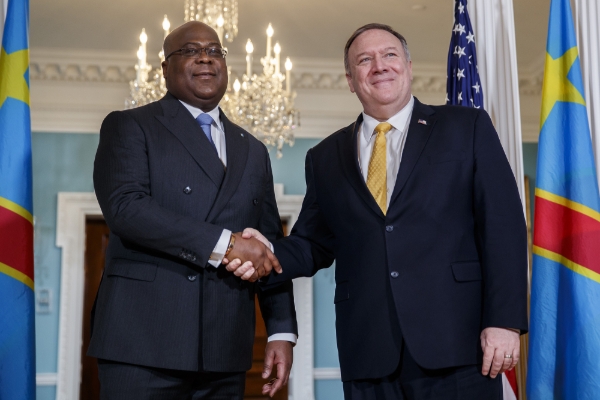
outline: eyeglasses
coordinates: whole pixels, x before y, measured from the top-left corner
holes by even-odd
[[[182,56],[186,58],[200,58],[203,50],[205,51],[208,57],[217,59],[221,58],[225,58],[227,54],[227,50],[217,47],[202,48],[198,47],[189,47],[185,48],[179,49],[172,52],[166,56],[165,60],[167,60],[173,55],[178,53]]]

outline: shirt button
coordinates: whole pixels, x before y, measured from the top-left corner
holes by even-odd
[[[394,229],[395,228],[391,225],[387,225],[389,226],[385,226],[387,227],[385,228],[387,232],[392,232]]]
[[[192,189],[188,186],[184,188],[183,191],[186,194],[190,194],[192,191]]]
[[[195,275],[190,275],[187,277],[190,282],[194,282],[197,278],[197,276]]]
[[[396,271],[392,271],[390,275],[391,275],[392,278],[397,278],[399,275],[400,274]]]

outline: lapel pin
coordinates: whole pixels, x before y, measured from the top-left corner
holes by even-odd
[[[420,124],[427,125],[427,121],[422,119],[419,119],[418,122]]]
[[[244,137],[244,133],[241,133],[241,137]]]

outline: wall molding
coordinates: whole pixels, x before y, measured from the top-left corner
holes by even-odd
[[[37,373],[36,376],[36,386],[56,386],[57,382],[57,373]]]
[[[58,202],[56,244],[62,250],[61,269],[60,304],[58,360],[58,372],[56,400],[78,400],[81,375],[81,356],[84,288],[85,221],[88,216],[103,216],[94,193],[58,193]]]
[[[30,79],[34,81],[57,81],[77,83],[89,82],[127,83],[136,77],[134,66],[136,61],[135,54],[128,52],[105,51],[79,51],[59,49],[39,48],[31,48]],[[306,58],[295,61],[292,73],[292,88],[297,89],[311,89],[348,90],[342,59],[314,59]],[[416,68],[413,80],[413,88],[417,91],[421,91],[445,93],[446,83],[445,66],[423,64]],[[231,82],[245,73],[246,66],[244,57],[228,56],[227,61],[231,74]],[[261,65],[255,59],[254,71],[261,71]],[[159,63],[157,59],[152,65],[154,71],[159,67]]]
[[[103,119],[111,111],[125,108],[125,100],[129,94],[129,81],[135,77],[134,64],[136,55],[132,52],[98,51],[84,51],[42,48],[32,48],[30,70],[32,131],[37,132],[80,133],[98,134]],[[306,58],[294,60],[292,86],[297,94],[295,105],[301,114],[301,123],[294,133],[296,138],[323,138],[352,122],[362,109],[355,95],[348,90],[342,59],[315,59]],[[524,141],[536,143],[540,127],[530,123],[539,119],[544,58],[542,57],[528,66],[519,68],[519,91],[521,99],[522,135]],[[429,104],[440,104],[444,102],[446,83],[446,66],[441,64],[413,63],[413,93],[422,101]],[[243,57],[230,56],[227,61],[231,71],[231,81],[246,69]],[[158,60],[150,61],[154,67],[158,67]],[[255,70],[259,71],[261,67],[256,60]]]
[[[315,368],[313,371],[313,375],[315,380],[341,380],[341,373],[340,368]]]
[[[89,82],[127,83],[136,77],[134,66],[136,60],[134,52],[74,50],[43,48],[31,48],[30,79],[34,81],[57,81],[77,83]],[[292,88],[297,89],[313,89],[348,90],[342,59],[325,59],[305,58],[294,61],[294,67],[292,71]],[[446,65],[415,63],[413,67],[413,91],[445,93],[446,87]],[[519,84],[521,94],[541,94],[541,85],[543,80],[544,58],[542,57],[529,65],[520,69]],[[231,74],[231,80],[238,78],[245,72],[245,61],[243,57],[229,55],[227,59]],[[260,71],[262,67],[256,59],[253,71]],[[154,70],[160,66],[158,59],[152,63]]]
[[[519,91],[521,95],[541,95],[544,74],[545,60],[545,52],[543,56],[539,57],[528,65],[519,69]]]
[[[57,385],[56,400],[78,400],[81,375],[81,359],[84,283],[85,222],[87,217],[101,217],[102,213],[94,193],[77,193],[59,192],[58,199],[56,246],[62,249],[58,361],[58,374],[37,374],[36,381],[46,385]],[[294,363],[290,380],[289,400],[314,400],[313,361],[313,287],[311,278],[301,278],[294,281],[294,291],[300,339],[294,349]],[[275,184],[275,193],[280,216],[287,219],[292,227],[298,218],[304,195],[285,195],[283,184]]]

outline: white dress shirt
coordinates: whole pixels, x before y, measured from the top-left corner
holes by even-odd
[[[211,137],[216,147],[219,158],[225,167],[227,166],[226,149],[225,135],[223,126],[220,120],[220,115],[219,108],[215,107],[212,111],[207,112],[212,118],[214,122],[211,125]],[[220,266],[229,243],[232,233],[230,230],[224,229],[208,261],[209,264],[216,268]],[[180,100],[180,101],[195,119],[204,112],[198,108],[192,106]]]
[[[405,107],[386,121],[392,125],[392,129],[386,134],[387,188],[387,202],[388,208],[395,184],[407,135],[408,128],[414,105],[414,97],[412,96]],[[368,168],[372,153],[376,135],[374,131],[377,125],[381,122],[363,112],[363,121],[358,132],[358,151],[359,163],[364,180],[367,181],[368,173]]]
[[[211,137],[216,147],[219,158],[225,167],[227,166],[226,147],[224,128],[220,119],[220,115],[219,108],[217,107],[207,113],[211,116],[214,122],[211,125]],[[223,259],[231,238],[232,233],[229,229],[224,229],[208,261],[209,264],[216,268],[221,265]],[[295,344],[297,341],[297,335],[290,333],[278,333],[268,337],[268,342],[276,340],[282,340],[291,342]],[[203,111],[180,100],[183,105],[192,115],[196,119]],[[273,250],[272,244],[270,249]]]

